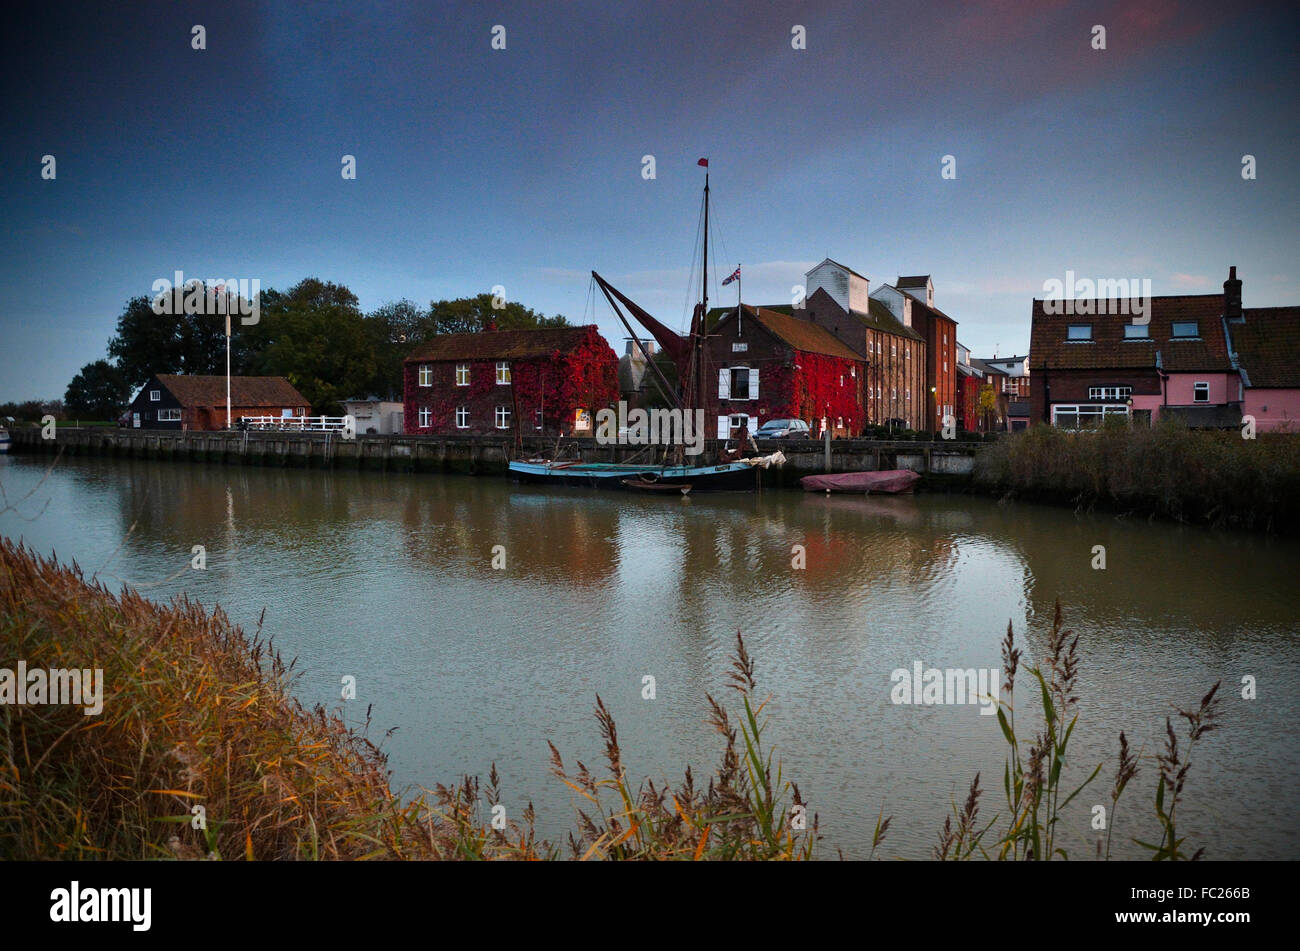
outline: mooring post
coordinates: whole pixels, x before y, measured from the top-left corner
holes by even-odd
[[[830,431],[828,427],[824,431],[824,471],[828,473],[831,471],[831,446]]]

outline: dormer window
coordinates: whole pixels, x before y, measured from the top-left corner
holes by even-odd
[[[1199,337],[1199,326],[1197,321],[1173,321],[1171,331],[1172,338],[1195,338]]]
[[[1149,326],[1146,324],[1130,324],[1124,324],[1124,335],[1125,339],[1149,339]]]
[[[1068,327],[1067,340],[1072,341],[1092,341],[1092,324],[1070,324]]]

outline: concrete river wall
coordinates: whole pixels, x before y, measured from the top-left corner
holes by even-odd
[[[554,455],[557,440],[526,436],[520,444],[512,437],[397,435],[359,435],[349,441],[336,433],[199,431],[172,431],[59,426],[53,439],[44,439],[38,426],[13,431],[13,452],[183,460],[221,464],[331,468],[342,467],[411,472],[505,473],[509,459]],[[780,449],[788,459],[784,468],[769,471],[777,483],[791,483],[810,473],[908,469],[921,473],[932,484],[963,484],[970,479],[976,454],[987,444],[978,442],[832,440],[828,459],[824,443],[807,439],[766,441],[760,447],[764,453]],[[645,447],[598,445],[594,439],[564,439],[560,444],[561,456],[591,462],[642,462],[651,457]],[[717,458],[719,442],[709,440],[700,458],[706,465]]]

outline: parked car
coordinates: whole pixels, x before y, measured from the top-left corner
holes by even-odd
[[[810,438],[810,429],[807,423],[799,419],[773,419],[765,422],[759,427],[756,433],[756,439]]]

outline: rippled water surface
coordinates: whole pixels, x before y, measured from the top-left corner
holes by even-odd
[[[1039,656],[1057,597],[1081,643],[1080,720],[1069,770],[1078,781],[1104,760],[1102,773],[1069,817],[1061,838],[1075,856],[1095,847],[1087,809],[1108,799],[1120,729],[1148,756],[1118,815],[1114,850],[1136,858],[1128,838],[1150,836],[1155,749],[1174,705],[1192,706],[1217,679],[1225,682],[1222,728],[1197,749],[1179,829],[1215,858],[1300,858],[1297,806],[1300,759],[1293,702],[1300,684],[1300,544],[960,496],[830,497],[793,492],[654,498],[516,486],[502,478],[247,469],[120,460],[62,461],[0,456],[0,481],[19,510],[0,516],[0,532],[161,600],[185,592],[252,628],[261,615],[279,650],[299,658],[301,700],[337,705],[342,675],[356,676],[360,701],[346,711],[355,723],[372,703],[372,736],[398,728],[384,743],[397,786],[429,785],[499,766],[508,809],[535,802],[543,834],[561,838],[573,815],[569,791],[548,773],[547,739],[571,761],[599,762],[600,740],[590,713],[598,693],[616,716],[626,764],[633,773],[677,780],[687,762],[700,774],[716,763],[719,742],[705,724],[707,691],[721,698],[735,634],[743,631],[773,716],[770,737],[820,822],[829,855],[865,856],[878,811],[894,815],[884,854],[925,857],[951,804],[981,771],[986,811],[1005,810],[1001,787],[1005,747],[994,719],[973,706],[906,706],[890,703],[891,671],[910,667],[1000,667],[999,642],[1010,620],[1029,659]],[[207,547],[208,570],[177,573],[198,543]],[[1258,700],[1239,698],[1244,675],[1258,679]],[[1096,544],[1106,546],[1107,570],[1090,568]],[[657,699],[640,698],[645,675],[656,677]],[[794,545],[806,548],[806,570],[791,569]],[[494,545],[505,546],[506,569],[491,569]]]

